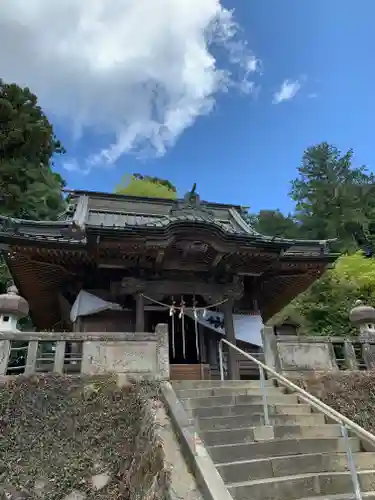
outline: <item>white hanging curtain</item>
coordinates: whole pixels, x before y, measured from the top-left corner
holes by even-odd
[[[261,331],[263,327],[263,322],[261,316],[259,315],[234,314],[233,319],[235,334],[237,340],[241,340],[258,346],[262,346]],[[197,311],[197,322],[212,330],[225,335],[225,329],[224,328],[214,326],[209,320],[219,318],[223,323],[223,313],[207,310],[205,311]],[[186,313],[191,319],[195,319],[192,311],[186,311]]]
[[[82,316],[86,316],[99,313],[108,310],[117,310],[119,311],[124,309],[118,304],[113,302],[106,301],[88,292],[81,290],[78,295],[71,309],[70,314],[70,318],[72,322],[76,321],[78,317]]]

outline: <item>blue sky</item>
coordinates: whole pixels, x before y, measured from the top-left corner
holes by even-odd
[[[71,188],[105,191],[111,192],[124,173],[139,172],[166,178],[175,184],[182,196],[196,181],[201,198],[212,201],[249,205],[255,210],[263,208],[279,208],[285,211],[292,209],[294,203],[288,198],[289,181],[294,178],[304,149],[325,139],[343,150],[354,148],[356,161],[374,169],[374,149],[373,145],[375,106],[373,49],[375,45],[373,22],[375,11],[375,2],[368,0],[324,0],[224,0],[221,5],[230,9],[235,8],[235,19],[241,26],[241,36],[248,41],[248,46],[262,63],[262,73],[254,74],[253,80],[260,89],[257,95],[242,94],[235,89],[216,95],[216,103],[209,115],[198,117],[193,124],[182,132],[175,145],[159,158],[147,157],[140,160],[131,154],[123,154],[113,166],[93,169],[86,175],[76,171],[66,171],[58,161],[57,166]],[[98,135],[87,129],[79,140],[74,140],[71,131],[61,119],[56,124],[56,131],[68,150],[68,157],[80,162],[93,149],[104,146],[108,139],[106,130],[102,129]],[[285,80],[301,83],[300,89],[292,99],[275,104],[272,99]],[[217,51],[217,63],[225,65],[225,58]]]

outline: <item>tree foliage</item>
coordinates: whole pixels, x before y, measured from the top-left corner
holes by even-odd
[[[54,219],[63,210],[64,202],[61,192],[64,182],[60,175],[52,171],[51,164],[54,155],[63,153],[64,149],[55,136],[52,126],[38,104],[37,97],[27,88],[22,88],[14,84],[6,84],[0,79],[0,214],[29,219]]]
[[[342,256],[337,262],[335,267],[332,273],[341,280],[350,281],[361,290],[362,298],[367,299],[371,301],[375,299],[375,261],[372,259],[366,258],[361,251],[357,251],[356,253]]]
[[[248,220],[259,233],[267,235],[288,238],[294,239],[300,237],[300,233],[301,231],[300,226],[294,217],[290,213],[286,216],[279,210],[261,210],[259,214],[255,214]]]
[[[355,334],[357,333],[349,321],[349,313],[355,302],[359,297],[361,293],[360,289],[353,281],[341,278],[331,271],[328,271],[321,279],[313,284],[308,291],[300,295],[296,300],[291,303],[289,307],[296,309],[301,315],[302,319],[301,332],[308,333],[315,335],[342,336]]]
[[[12,279],[8,269],[5,262],[4,261],[2,256],[0,256],[0,294],[5,293],[8,285],[11,283]]]
[[[0,214],[18,218],[42,220],[55,219],[64,209],[65,204],[62,192],[64,182],[60,175],[54,172],[51,167],[54,155],[64,153],[64,149],[54,134],[53,128],[48,119],[38,104],[37,97],[27,88],[22,88],[14,84],[8,84],[0,79]],[[4,288],[10,279],[5,264],[0,262],[0,288]]]
[[[362,252],[358,251],[352,255],[346,254],[339,258],[333,269],[326,272],[323,277],[312,285],[309,290],[298,297],[285,308],[290,315],[299,315],[301,326],[301,333],[310,333],[315,335],[344,336],[359,333],[349,322],[349,313],[356,300],[361,299],[375,306],[375,261],[364,256]]]
[[[356,243],[353,237],[353,232],[367,223],[373,208],[364,203],[364,199],[369,200],[370,196],[364,196],[365,190],[373,187],[375,179],[373,175],[368,173],[363,166],[357,167],[353,166],[353,154],[351,150],[343,154],[335,147],[325,142],[309,148],[304,153],[301,165],[298,170],[298,177],[292,182],[291,197],[296,203],[295,216],[305,237],[313,239],[338,239],[338,248],[342,251],[356,249]]]
[[[4,159],[0,161],[0,194],[1,198],[0,209],[0,214],[31,220],[54,220],[63,210],[65,205],[62,190],[64,183],[60,175],[52,171],[50,167],[42,164],[36,165],[32,163],[17,159]]]
[[[375,260],[366,258],[363,251],[369,256],[373,253],[367,249],[375,244],[375,179],[373,174],[368,172],[365,167],[353,165],[353,151],[342,153],[334,146],[327,143],[322,143],[309,148],[304,152],[297,176],[291,183],[291,196],[295,203],[295,213],[285,216],[279,211],[262,211],[257,214],[249,214],[248,219],[256,230],[263,234],[293,238],[322,240],[327,239],[338,239],[333,244],[333,249],[343,254],[333,269],[326,272],[324,276],[293,301],[280,313],[280,317],[288,316],[301,318],[301,333],[332,335],[349,335],[355,332],[349,321],[349,312],[355,301],[360,298],[375,306]]]
[[[126,195],[155,198],[176,199],[177,197],[177,191],[175,186],[167,180],[161,179],[157,177],[145,176],[136,173],[134,174],[125,176],[115,190],[116,193]]]
[[[52,126],[38,104],[37,97],[27,88],[22,88],[14,84],[8,84],[0,79],[0,158],[11,159],[22,159],[27,163],[31,162],[32,164],[49,166],[52,156],[57,153],[63,153],[64,149],[59,141],[55,136]]]

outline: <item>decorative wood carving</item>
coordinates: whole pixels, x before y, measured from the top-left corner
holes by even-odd
[[[183,256],[185,257],[190,254],[196,254],[194,255],[204,254],[208,251],[209,247],[210,246],[206,243],[202,241],[190,240],[181,240],[176,242],[176,248],[180,248],[183,252]]]
[[[236,300],[240,299],[243,295],[244,289],[243,281],[240,277],[236,276],[231,283],[221,284],[217,284],[207,283],[199,280],[193,281],[184,281],[162,280],[149,281],[135,278],[123,278],[121,282],[121,288],[120,292],[133,295],[143,293],[152,298],[163,296],[198,295],[202,296],[204,300],[211,304],[229,298]]]
[[[212,268],[216,268],[220,263],[225,255],[224,253],[217,252],[217,253],[212,262],[211,265]]]

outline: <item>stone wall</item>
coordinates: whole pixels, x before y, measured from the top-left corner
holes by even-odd
[[[154,333],[84,332],[47,333],[43,332],[8,332],[0,333],[0,375],[12,374],[9,371],[8,362],[12,345],[22,342],[27,342],[25,374],[31,374],[38,371],[38,363],[42,355],[41,349],[42,343],[55,344],[55,350],[51,353],[50,370],[56,373],[65,373],[70,366],[80,364],[79,372],[86,375],[102,375],[108,373],[115,373],[134,378],[145,378],[157,380],[169,380],[169,359],[168,326],[164,324],[158,324]],[[78,357],[74,362],[69,360],[68,346],[72,344],[80,347],[74,351]]]
[[[167,325],[158,325],[155,333],[140,333],[124,334],[124,340],[120,341],[111,341],[105,338],[102,340],[86,341],[83,343],[82,364],[82,373],[90,375],[96,375],[110,372],[115,373],[128,374],[132,376],[153,376],[153,378],[163,380],[169,378],[169,361],[168,330]]]
[[[162,439],[160,437],[159,430],[155,425],[155,417],[157,408],[161,403],[155,399],[146,401],[142,409],[141,422],[133,443],[134,451],[128,467],[124,476],[123,480],[128,498],[136,500],[169,500],[170,470],[166,465]]]
[[[304,339],[295,338],[289,339],[285,337],[282,339],[277,339],[277,347],[281,371],[286,372],[322,371],[338,369],[333,349],[332,344],[323,340],[315,342],[309,342]]]
[[[296,377],[310,374],[314,372],[327,372],[343,370],[369,370],[375,368],[375,339],[368,337],[357,337],[345,338],[341,337],[305,336],[277,336],[272,327],[265,327],[262,332],[265,360],[266,364],[270,366],[276,371],[288,377]]]

